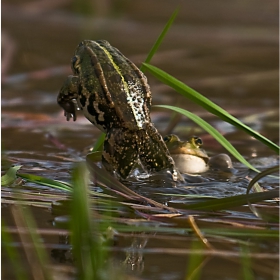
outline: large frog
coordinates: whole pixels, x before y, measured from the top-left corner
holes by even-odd
[[[106,169],[112,172],[117,172],[122,178],[126,178],[131,172],[139,161],[140,161],[145,170],[152,172],[164,170],[169,170],[176,181],[178,177],[174,162],[161,136],[151,121],[150,117],[151,97],[151,92],[145,76],[137,67],[118,50],[110,45],[107,41],[101,40],[97,41],[83,40],[78,46],[72,59],[72,70],[74,75],[67,78],[59,93],[57,100],[59,105],[64,109],[67,120],[71,119],[76,120],[76,111],[77,107],[82,110],[86,118],[101,130],[106,133],[102,155],[102,162]]]
[[[220,154],[210,157],[207,154],[202,148],[203,143],[201,138],[194,136],[186,141],[181,141],[178,136],[173,134],[170,134],[166,136],[165,135],[164,140],[169,150],[171,155],[175,162],[176,166],[181,173],[185,173],[194,174],[206,172],[209,168],[223,170],[225,171],[233,168],[231,158],[226,154]]]

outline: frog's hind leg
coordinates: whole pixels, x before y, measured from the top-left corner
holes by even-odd
[[[117,171],[122,178],[126,178],[134,167],[138,160],[138,153],[137,149],[136,140],[137,136],[135,132],[120,128],[113,128],[108,131],[104,143],[104,147],[102,155],[102,162],[105,168],[110,172]]]
[[[138,133],[141,140],[139,147],[139,156],[142,163],[147,169],[148,171],[153,172],[157,172],[165,169],[169,169],[173,174],[173,170],[175,170],[175,164],[161,136],[155,127],[150,123],[145,130],[140,130]]]

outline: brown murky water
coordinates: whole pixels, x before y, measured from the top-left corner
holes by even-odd
[[[93,143],[101,133],[80,114],[76,122],[67,122],[56,102],[58,92],[65,78],[71,73],[70,60],[77,45],[83,39],[106,39],[130,59],[140,66],[177,4],[172,1],[161,0],[147,1],[107,1],[102,4],[94,3],[86,9],[93,12],[86,17],[73,1],[2,1],[2,149],[4,157],[14,164],[22,164],[25,171],[50,178],[68,181],[70,177],[68,170],[72,164],[61,157],[68,156],[50,141],[50,134],[58,138],[60,142],[76,151],[82,152],[85,147]],[[278,1],[267,2],[259,0],[233,1],[216,0],[209,2],[192,0],[181,3],[179,15],[151,63],[164,70],[195,89],[274,142],[279,144],[278,55]],[[168,104],[182,107],[196,113],[218,129],[245,156],[263,168],[279,163],[273,151],[213,116],[191,102],[187,102],[182,97],[147,73],[153,95],[153,104]],[[148,279],[183,279],[187,258],[172,254],[164,257],[160,254],[146,253],[144,267],[139,269],[138,276]],[[153,109],[151,118],[163,135],[172,132],[185,139],[192,133],[202,137],[205,148],[210,155],[226,151],[208,135],[188,119],[182,117],[174,128],[168,125],[171,112]],[[219,258],[213,258],[206,266],[201,279],[240,279],[236,272],[238,264]],[[175,248],[189,248],[188,238],[171,239],[170,244],[162,244],[161,240],[155,236],[150,237],[149,243],[152,248],[170,247]],[[45,209],[35,209],[41,228],[52,228],[51,221],[54,217]],[[2,203],[2,217],[6,220],[10,220],[10,204]],[[254,279],[271,279],[273,272],[261,271]],[[122,248],[130,247],[131,238],[120,238],[118,245]],[[42,191],[49,189],[27,183],[27,189]],[[266,261],[266,265],[275,271],[276,261]],[[266,249],[272,246],[278,249],[278,244],[262,244]],[[48,237],[48,243],[57,243],[57,237],[53,238]],[[275,187],[275,182],[265,182],[266,187]],[[119,258],[125,259],[125,253],[120,253]],[[3,188],[3,194],[9,193],[9,189]],[[224,247],[217,240],[216,246]],[[5,170],[5,160],[2,165]]]

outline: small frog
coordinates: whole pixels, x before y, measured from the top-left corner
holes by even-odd
[[[74,75],[67,78],[59,93],[57,100],[59,105],[64,109],[67,120],[71,119],[76,120],[76,112],[77,108],[81,109],[87,119],[95,125],[102,131],[106,133],[102,155],[102,162],[106,169],[112,172],[116,171],[122,178],[126,178],[140,161],[143,168],[149,172],[155,172],[163,170],[169,170],[172,174],[174,180],[176,181],[179,175],[177,171],[173,160],[161,136],[151,121],[150,117],[151,97],[151,92],[145,75],[128,59],[117,49],[111,46],[107,41],[101,40],[96,41],[84,40],[78,46],[72,59],[72,70]]]
[[[230,158],[227,154],[220,154],[210,157],[208,157],[207,153],[201,148],[203,144],[202,139],[196,136],[191,137],[188,141],[181,141],[177,135],[171,134],[164,137],[164,140],[175,162],[176,166],[181,173],[186,173],[193,174],[206,172],[209,168],[213,169],[217,169],[225,171],[230,171],[233,167],[232,162]]]
[[[207,171],[209,168],[208,161],[209,163],[209,158],[205,151],[201,147],[203,143],[202,142],[201,138],[195,136],[191,137],[188,141],[181,141],[177,135],[171,134],[164,137],[164,140],[169,150],[171,155],[175,162],[176,166],[181,173],[201,173]]]

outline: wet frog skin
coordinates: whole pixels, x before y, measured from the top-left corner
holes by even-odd
[[[169,150],[169,151],[175,162],[176,166],[181,173],[196,174],[205,172],[209,170],[209,167],[212,171],[214,170],[218,170],[226,172],[233,172],[233,165],[230,157],[226,154],[218,154],[208,158],[207,154],[202,148],[203,143],[200,137],[194,136],[186,141],[181,141],[178,136],[173,134],[170,134],[166,136],[165,135],[164,140]]]
[[[164,137],[164,140],[175,162],[176,166],[180,172],[193,174],[194,173],[201,173],[207,171],[209,168],[209,158],[205,151],[201,147],[203,143],[202,142],[201,138],[195,136],[191,137],[188,141],[181,141],[177,135],[171,134]]]
[[[60,91],[57,100],[59,105],[64,109],[67,120],[71,119],[76,120],[76,111],[77,107],[82,110],[86,118],[101,130],[106,133],[102,156],[102,162],[108,171],[115,171],[123,178],[127,177],[139,161],[148,172],[156,172],[166,169],[171,171],[174,180],[177,180],[178,175],[172,158],[161,136],[151,122],[150,116],[151,98],[151,92],[145,76],[135,65],[107,42],[103,40],[96,41],[84,40],[78,46],[72,59],[72,70],[74,75],[68,77],[65,82]]]

